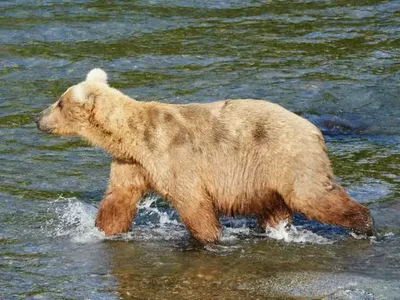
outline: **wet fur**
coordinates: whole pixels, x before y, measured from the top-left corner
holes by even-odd
[[[177,105],[154,102],[139,102],[104,84],[83,82],[88,100],[78,105],[74,100],[71,91],[67,91],[60,99],[64,103],[63,110],[58,111],[55,104],[45,112],[38,124],[41,130],[63,135],[77,135],[108,151],[114,159],[112,164],[109,187],[101,204],[96,218],[96,225],[108,235],[127,232],[136,213],[136,205],[146,192],[153,190],[172,203],[178,212],[182,221],[196,238],[203,242],[214,242],[219,239],[220,225],[217,218],[218,214],[234,216],[255,216],[261,226],[276,226],[280,220],[291,220],[292,213],[299,212],[311,219],[352,229],[360,233],[372,234],[373,226],[368,209],[350,199],[343,190],[334,180],[322,135],[316,127],[304,119],[275,104],[258,100],[230,100],[204,104]]]

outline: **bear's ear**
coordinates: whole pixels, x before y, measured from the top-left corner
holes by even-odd
[[[98,83],[102,83],[107,84],[107,76],[106,72],[99,68],[94,68],[96,69],[93,69],[88,73],[86,77],[86,81],[94,82]]]
[[[85,82],[82,82],[72,87],[71,90],[72,100],[79,103],[83,103],[87,101],[88,89],[87,84],[86,86]]]

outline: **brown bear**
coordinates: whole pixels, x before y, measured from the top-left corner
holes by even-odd
[[[310,219],[329,224],[339,225],[362,234],[373,235],[373,222],[367,208],[350,199],[341,186],[335,181],[322,134],[313,124],[276,104],[261,100],[244,99],[240,100],[227,100],[204,104],[168,104],[156,102],[137,102],[107,84],[107,74],[100,69],[94,69],[88,73],[85,81],[71,87],[52,105],[41,113],[37,121],[38,128],[42,131],[65,136],[79,136],[108,151],[113,158],[109,185],[96,217],[96,226],[108,236],[128,231],[137,210],[137,205],[144,194],[154,191],[173,204],[180,218],[196,239],[204,243],[217,241],[220,234],[219,214],[229,216],[254,216],[261,226],[275,226],[282,220],[290,221],[293,213],[298,212]]]

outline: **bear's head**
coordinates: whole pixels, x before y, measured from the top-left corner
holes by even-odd
[[[107,74],[102,70],[97,68],[90,71],[86,76],[86,80],[67,89],[61,97],[56,102],[40,113],[40,115],[35,119],[38,129],[44,132],[65,136],[79,136],[82,132],[89,124],[91,113],[94,107],[94,103],[95,93],[107,87],[108,89],[107,78]]]

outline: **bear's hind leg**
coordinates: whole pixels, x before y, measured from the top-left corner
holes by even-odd
[[[288,206],[287,206],[282,197],[279,193],[273,192],[267,198],[266,204],[263,208],[261,213],[257,215],[257,219],[260,229],[261,227],[264,231],[267,227],[271,227],[275,228],[279,225],[281,221],[287,221],[289,227],[292,222],[292,212]]]
[[[220,236],[221,228],[220,224],[215,212],[212,202],[206,199],[202,200],[194,199],[185,199],[185,201],[181,201],[177,204],[175,203],[175,207],[179,215],[181,220],[187,228],[190,231],[194,238],[204,244],[207,243],[213,243],[218,241]]]
[[[112,160],[109,185],[104,198],[101,202],[96,216],[95,225],[108,236],[126,232],[130,229],[132,221],[136,214],[137,210],[137,203],[140,201],[146,190],[146,186],[142,171],[140,166],[123,162],[118,160]]]
[[[374,227],[373,220],[368,208],[350,199],[342,187],[336,184],[333,184],[332,188],[324,193],[319,199],[315,198],[304,198],[302,197],[294,199],[291,204],[293,209],[305,215],[307,218],[328,224],[341,226],[352,230],[358,234],[365,234],[369,236],[374,235]]]
[[[283,220],[283,222],[287,222],[287,228],[291,228],[290,227],[292,223],[292,216],[293,215],[284,213],[285,214],[281,214],[281,212],[268,212],[270,213],[265,213],[257,218],[257,221],[260,228],[264,230],[269,227],[276,228]]]

